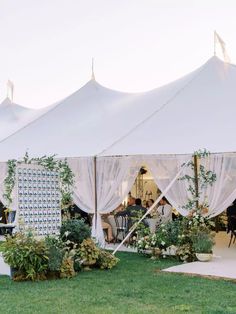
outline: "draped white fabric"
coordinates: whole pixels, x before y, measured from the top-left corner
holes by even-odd
[[[207,199],[209,206],[209,212],[208,214],[212,217],[219,215],[222,212],[231,204],[236,197],[236,154],[213,154],[208,157],[201,160],[201,164],[208,170],[213,171],[216,175],[216,182],[214,182],[212,186],[208,185],[206,190],[200,196],[200,203]]]
[[[67,160],[69,165],[75,176],[74,180],[73,199],[75,203],[79,208],[88,213],[94,213],[95,202],[94,169],[94,157],[82,157],[80,158],[70,158]]]
[[[180,170],[182,164],[188,161],[192,158],[191,155],[172,155],[168,156],[149,156],[145,157],[145,161],[150,170],[157,185],[160,190],[163,191],[173,179]],[[177,179],[169,190],[165,195],[168,200],[173,207],[177,210],[184,216],[188,215],[188,211],[182,208],[187,202],[188,198],[191,194],[187,191],[188,183],[184,180],[179,180]],[[181,175],[189,174],[190,170],[187,166]]]
[[[113,211],[123,200],[130,190],[141,166],[139,157],[124,156],[122,157],[100,157],[96,158],[97,198],[97,217],[93,216],[92,236],[96,238],[100,245],[104,245],[104,236],[101,221],[101,215]],[[94,175],[94,158],[73,158],[67,160],[70,166],[75,175],[74,198],[75,203],[83,210],[89,213],[95,213],[95,203],[94,194],[95,188],[94,184],[95,180]]]
[[[203,165],[206,170],[210,170],[216,174],[216,180],[211,187],[209,184],[206,189],[201,190],[199,204],[203,204],[206,200],[209,205],[209,212],[205,214],[213,217],[218,215],[228,207],[236,197],[236,154],[211,154],[209,157],[203,158],[199,161],[199,165]],[[189,155],[178,155],[174,156],[148,156],[145,161],[148,165],[156,183],[161,190],[164,190],[168,184],[180,168],[183,163],[193,158]],[[187,202],[189,197],[191,197],[190,192],[187,191],[188,183],[186,180],[177,180],[166,194],[168,200],[182,215],[186,216],[189,212],[182,208]],[[187,174],[193,176],[193,171],[188,167],[183,170],[183,175]]]

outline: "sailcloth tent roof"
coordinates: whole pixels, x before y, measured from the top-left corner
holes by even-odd
[[[34,114],[35,110],[28,108],[25,107],[12,102],[7,96],[0,105],[0,139],[3,139],[22,127],[24,125],[25,125]]]
[[[177,83],[162,87],[148,92],[140,93],[125,93],[112,90],[102,86],[93,79],[77,91],[52,107],[39,117],[35,119],[14,134],[5,139],[0,142],[0,157],[2,161],[12,158],[18,158],[24,155],[27,150],[31,156],[40,156],[46,154],[56,154],[60,157],[72,157],[96,155],[103,150],[146,118],[160,106],[169,99],[170,95],[177,93],[180,87],[192,78],[192,73],[182,79]]]
[[[143,93],[123,93],[103,87],[94,80],[90,81],[76,92],[55,105],[39,117],[35,119],[18,131],[0,142],[0,157],[3,161],[12,158],[18,158],[23,156],[27,150],[31,156],[40,156],[46,154],[56,154],[60,157],[73,157],[97,155],[167,154],[172,153],[192,153],[193,150],[205,147],[213,152],[234,151],[234,136],[235,132],[234,121],[234,114],[236,110],[236,69],[234,65],[226,64],[214,56],[198,69],[178,80],[162,87]]]
[[[108,148],[102,152],[102,155],[119,155],[124,153],[128,155],[145,154],[175,154],[192,153],[200,148],[205,148],[212,152],[236,152],[236,139],[235,141],[236,127],[235,119],[236,115],[236,65],[225,63],[216,57],[212,57],[208,62],[195,72],[191,80],[176,93],[166,104],[162,104],[162,108],[149,116],[148,118],[134,128]],[[130,143],[135,143],[136,140],[139,144],[130,145]]]

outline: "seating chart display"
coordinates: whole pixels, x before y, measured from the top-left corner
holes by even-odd
[[[36,235],[40,236],[58,234],[61,223],[60,193],[60,185],[58,172],[53,171],[49,171],[42,167],[37,165],[30,165],[19,165],[17,168],[17,185],[18,207],[18,221],[19,230],[28,229],[33,229]]]

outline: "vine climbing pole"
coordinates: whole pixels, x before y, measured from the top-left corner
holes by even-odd
[[[194,154],[193,158],[194,164],[194,178],[195,190],[196,204],[196,208],[198,211],[199,207],[199,183],[198,170],[199,156],[198,158],[197,154]]]
[[[94,156],[94,208],[95,212],[94,210],[95,220],[95,229],[97,232],[97,158],[98,157]]]

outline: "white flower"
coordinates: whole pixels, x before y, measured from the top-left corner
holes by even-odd
[[[162,240],[161,245],[163,245],[164,247],[165,243],[164,240],[163,242]]]
[[[66,237],[72,232],[66,231],[64,234]]]
[[[150,247],[147,245],[145,245],[145,249],[148,249]]]

